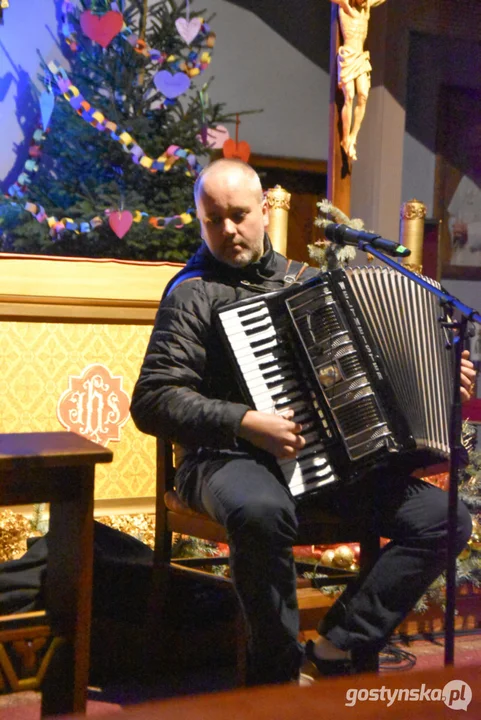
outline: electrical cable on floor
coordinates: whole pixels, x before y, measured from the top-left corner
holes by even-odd
[[[408,670],[415,666],[417,660],[416,655],[410,652],[403,650],[396,646],[388,643],[382,650],[379,655],[379,670]]]

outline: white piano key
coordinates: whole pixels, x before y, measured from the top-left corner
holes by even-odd
[[[291,408],[294,412],[294,421],[305,425],[301,433],[307,443],[294,460],[279,460],[279,465],[293,494],[298,494],[336,479],[325,453],[313,415],[312,403],[306,398],[302,397],[304,391],[295,364],[281,344],[279,323],[275,326],[267,307],[262,301],[247,308],[238,308],[222,313],[221,320],[241,373],[255,408],[260,411],[269,413],[285,411]]]

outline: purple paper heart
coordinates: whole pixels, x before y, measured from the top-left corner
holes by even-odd
[[[175,98],[182,94],[188,90],[191,82],[189,77],[185,73],[179,72],[172,75],[168,70],[160,70],[154,77],[154,83],[156,87],[166,98],[170,99]]]

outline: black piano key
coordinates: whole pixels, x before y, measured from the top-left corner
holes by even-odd
[[[257,303],[253,306],[255,307],[250,306],[246,308],[238,310],[237,315],[237,317],[242,318],[246,318],[254,313],[258,313],[264,307],[266,306],[261,303]]]
[[[255,354],[261,350],[263,345],[265,345],[268,343],[272,346],[273,341],[275,338],[275,336],[274,336],[267,338],[263,338],[259,340],[252,340],[248,343],[252,348],[256,350]]]
[[[274,364],[280,365],[282,367],[289,367],[294,365],[288,356],[273,352],[272,355],[273,356],[270,360],[258,362],[257,368],[262,372],[269,372]]]
[[[296,375],[292,373],[284,373],[281,380],[277,379],[273,381],[269,381],[266,375],[262,374],[266,382],[267,389],[276,388],[280,382],[287,384],[297,379]],[[279,372],[275,372],[274,376],[279,375]]]
[[[302,398],[303,396],[302,392],[298,392],[295,396],[294,394],[284,401],[274,402],[275,408],[278,410],[288,409],[296,400]],[[284,393],[280,394],[284,396]]]
[[[246,336],[249,336],[254,335],[266,331],[274,329],[271,323],[265,323],[265,324],[257,326],[253,328],[246,328],[244,331]]]
[[[266,312],[262,314],[257,314],[253,317],[240,320],[240,323],[242,327],[247,328],[251,325],[258,323],[270,317],[266,310]]]

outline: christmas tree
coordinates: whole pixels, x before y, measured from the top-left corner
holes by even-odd
[[[186,260],[198,243],[198,229],[192,206],[192,188],[201,160],[213,152],[212,131],[226,140],[228,133],[219,123],[230,123],[234,117],[225,113],[222,104],[211,104],[202,74],[209,65],[216,36],[200,13],[190,12],[189,3],[162,0],[148,6],[147,0],[126,0],[115,3],[104,0],[81,1],[78,6],[63,1],[61,29],[65,54],[71,67],[42,62],[41,78],[45,88],[36,99],[32,88],[32,113],[40,103],[41,119],[32,139],[24,169],[0,203],[0,250],[10,252],[155,260]]]

